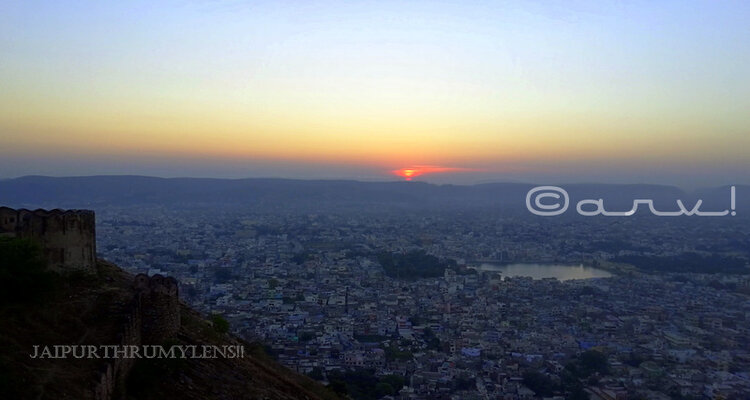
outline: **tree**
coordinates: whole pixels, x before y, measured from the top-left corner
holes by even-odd
[[[554,381],[546,375],[536,371],[528,371],[523,374],[523,384],[535,392],[539,396],[547,397],[552,396],[556,388],[556,385]]]
[[[217,268],[214,272],[214,276],[216,284],[217,283],[225,283],[231,280],[232,276],[231,271],[227,268]]]
[[[441,348],[441,343],[439,339],[429,327],[424,329],[424,336],[423,338],[425,342],[427,349],[439,351]]]
[[[4,303],[39,301],[47,297],[56,286],[57,274],[48,270],[41,248],[37,243],[27,239],[0,237],[0,299]]]
[[[579,379],[585,379],[595,373],[602,375],[606,375],[609,371],[608,367],[607,356],[601,352],[596,350],[588,350],[580,355],[578,359],[566,364],[565,369],[574,376]]]
[[[213,314],[211,317],[211,321],[213,325],[214,330],[219,333],[224,333],[228,332],[230,324],[222,315],[218,314]]]
[[[561,372],[561,382],[563,390],[566,392],[566,400],[589,400],[589,394],[585,391],[583,386],[579,379],[575,376],[570,367],[573,363],[571,363]]]
[[[308,373],[308,376],[313,379],[318,380],[320,381],[324,379],[324,376],[321,367],[314,367],[310,373]]]
[[[581,369],[585,376],[588,376],[594,373],[598,373],[603,375],[608,373],[608,364],[606,355],[596,350],[589,350],[581,354],[580,361]]]
[[[589,400],[590,398],[588,392],[586,392],[582,386],[575,386],[571,391],[566,397],[566,400]]]
[[[392,395],[395,393],[394,389],[390,384],[383,382],[379,382],[375,387],[375,396],[376,398],[380,398],[388,395]]]
[[[386,375],[381,377],[380,380],[381,382],[389,384],[394,390],[394,393],[399,391],[405,384],[405,378],[399,375],[395,375],[391,374],[392,375]]]
[[[405,361],[413,359],[413,354],[406,350],[400,350],[397,345],[392,345],[384,349],[385,351],[386,360],[390,362],[395,361]]]
[[[472,377],[465,375],[458,375],[453,382],[455,391],[469,390],[474,387],[476,383],[476,379]]]

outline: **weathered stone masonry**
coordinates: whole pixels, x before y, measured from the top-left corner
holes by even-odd
[[[42,247],[50,269],[59,272],[73,271],[96,272],[96,266],[95,213],[90,210],[42,210],[13,209],[6,207],[0,207],[0,236],[9,236],[32,239],[38,242]]]
[[[139,346],[143,344],[161,344],[167,339],[175,335],[180,330],[180,312],[177,281],[173,278],[156,275],[149,277],[144,274],[138,274],[134,280],[135,295],[129,306],[129,311],[118,338],[120,346]],[[124,390],[127,377],[136,360],[127,358],[117,358],[104,363],[95,381],[93,393],[95,400],[125,399],[126,395]]]
[[[32,210],[0,207],[0,236],[7,236],[31,239],[41,244],[49,269],[58,272],[70,272],[79,271],[96,274],[97,270],[95,225],[95,213],[90,210]],[[180,306],[178,296],[178,284],[174,278],[157,275],[150,277],[144,274],[140,274],[135,277],[133,284],[133,298],[126,306],[126,313],[114,345],[125,346],[139,346],[143,344],[161,344],[167,339],[175,335],[180,330]],[[127,377],[136,360],[131,358],[113,358],[103,362],[100,369],[96,372],[90,398],[98,400],[126,399],[125,386]]]

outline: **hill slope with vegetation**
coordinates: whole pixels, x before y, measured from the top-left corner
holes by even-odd
[[[34,346],[71,345],[108,345],[117,344],[128,303],[134,296],[134,277],[112,264],[99,260],[96,275],[71,274],[60,275],[46,270],[38,247],[30,241],[0,237],[0,326],[0,340],[3,344],[0,354],[0,399],[93,399],[97,374],[101,371],[103,360],[84,358],[32,358]],[[264,353],[262,344],[245,342],[227,332],[220,320],[211,322],[184,304],[180,304],[180,328],[178,333],[162,345],[244,345],[244,358],[181,359],[137,359],[126,380],[120,389],[128,399],[337,399],[335,393],[309,378],[295,373],[278,364]]]

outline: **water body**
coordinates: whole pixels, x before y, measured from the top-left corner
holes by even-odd
[[[605,270],[579,265],[539,264],[529,264],[525,263],[511,264],[501,264],[483,263],[478,266],[476,270],[483,271],[500,271],[503,277],[516,277],[521,276],[526,277],[530,277],[534,279],[555,278],[561,281],[576,279],[604,278],[614,276]]]

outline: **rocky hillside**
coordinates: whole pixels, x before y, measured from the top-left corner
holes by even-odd
[[[147,312],[149,299],[139,294],[135,277],[108,262],[98,261],[96,275],[72,274],[64,276],[48,273],[36,263],[19,262],[27,250],[14,244],[0,264],[2,299],[0,303],[0,398],[17,399],[336,399],[336,394],[314,381],[284,368],[264,354],[262,344],[245,342],[223,331],[193,310],[179,302],[175,329],[166,336],[153,339],[166,348],[175,345],[239,345],[244,347],[244,358],[165,358],[116,360],[100,358],[32,358],[38,352],[34,346],[73,345],[116,345],[124,343],[148,342],[139,334],[160,321],[149,321],[147,316],[160,315]],[[0,247],[7,253],[11,241],[1,240]],[[145,315],[141,321],[139,312]]]

